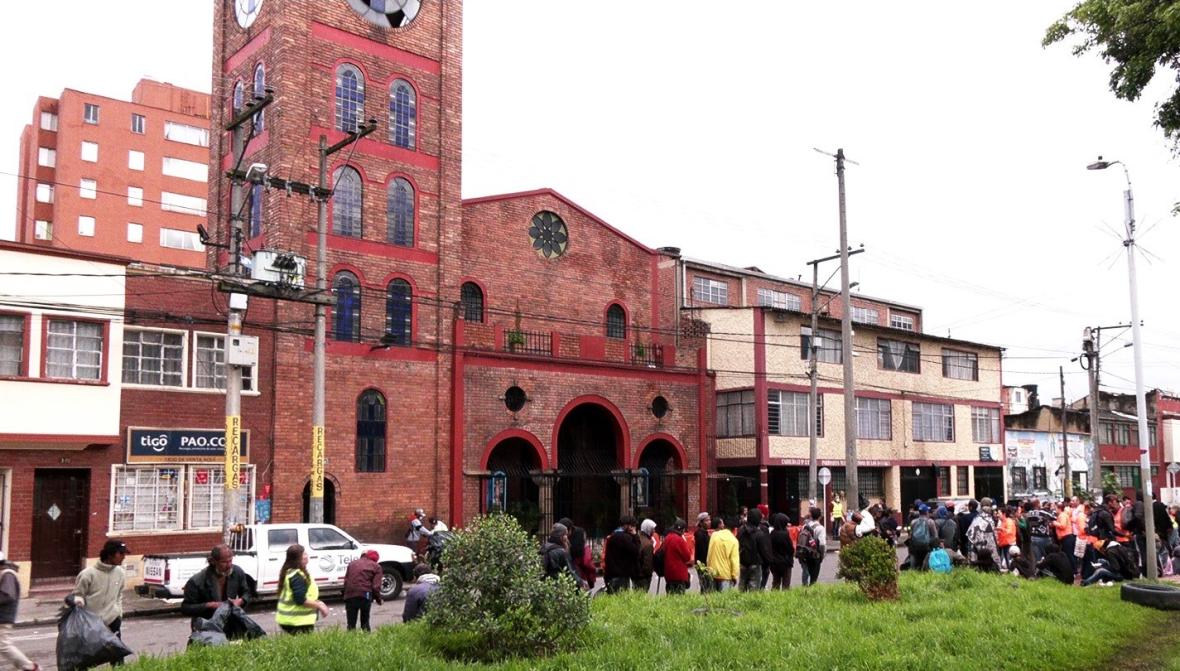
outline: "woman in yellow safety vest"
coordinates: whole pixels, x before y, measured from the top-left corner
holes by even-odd
[[[317,618],[317,613],[326,618],[329,613],[328,606],[318,599],[318,587],[310,577],[306,569],[308,557],[302,545],[294,544],[287,549],[285,562],[279,576],[279,597],[275,619],[282,630],[289,634],[308,633],[313,631]]]

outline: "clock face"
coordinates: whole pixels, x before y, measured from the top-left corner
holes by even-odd
[[[562,220],[557,214],[547,211],[541,211],[533,216],[528,232],[533,249],[544,259],[554,259],[560,257],[566,252],[569,240],[568,229]]]
[[[238,23],[244,28],[248,28],[256,20],[264,0],[235,0],[235,11]]]
[[[418,15],[421,5],[421,0],[347,0],[354,11],[370,22],[378,26],[386,28],[399,28],[409,25]]]

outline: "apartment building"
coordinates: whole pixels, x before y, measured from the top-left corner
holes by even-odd
[[[66,88],[57,98],[41,97],[35,103],[30,124],[22,130],[20,146],[16,241],[67,250],[114,255],[142,261],[192,267],[205,267],[205,255],[196,228],[206,220],[209,171],[209,95],[144,78],[135,87],[129,102]]]

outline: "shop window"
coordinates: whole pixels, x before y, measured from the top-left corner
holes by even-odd
[[[223,523],[223,514],[225,483],[225,469],[220,466],[207,466],[191,465],[186,467],[187,474],[186,485],[186,529],[220,529]],[[253,479],[254,469],[252,465],[243,465],[240,472],[238,493],[239,511],[249,519],[253,521]]]

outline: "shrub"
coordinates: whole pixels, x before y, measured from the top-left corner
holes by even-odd
[[[848,546],[840,548],[838,577],[857,584],[865,595],[872,601],[898,599],[898,573],[895,550],[882,539],[875,536],[867,536]]]
[[[457,532],[443,550],[444,571],[438,589],[430,597],[426,617],[433,630],[429,642],[444,656],[474,661],[493,661],[515,656],[529,657],[549,654],[574,647],[589,622],[589,596],[578,588],[572,577],[564,575],[555,580],[544,579],[537,544],[510,515],[499,514],[476,519],[467,529]]]

